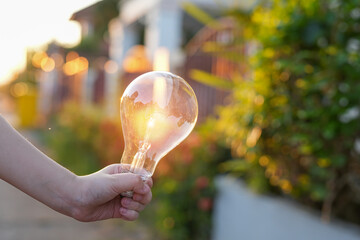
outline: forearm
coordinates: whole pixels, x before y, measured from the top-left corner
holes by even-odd
[[[72,203],[76,197],[75,187],[77,183],[77,176],[46,156],[25,139],[3,119],[0,114],[0,178],[21,190],[34,198],[42,202],[55,210],[67,215],[71,217],[72,211]]]

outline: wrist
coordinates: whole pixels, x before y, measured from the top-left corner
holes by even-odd
[[[74,174],[69,175],[71,176],[66,176],[57,187],[53,188],[54,194],[58,197],[54,199],[60,199],[54,207],[54,210],[73,218],[77,211],[79,204],[80,206],[80,201],[81,197],[80,196],[81,182],[80,177]],[[54,203],[56,203],[55,200]]]
[[[69,200],[67,204],[69,207],[69,212],[68,216],[69,216],[79,221],[86,222],[87,215],[91,213],[88,212],[89,203],[87,200],[89,196],[88,195],[90,191],[91,193],[91,184],[89,180],[89,176],[75,176],[71,189],[69,197]]]
[[[82,176],[78,176],[76,175],[70,180],[66,196],[67,196],[65,202],[67,210],[67,215],[75,219],[79,220],[79,216],[83,205],[84,205],[83,201],[84,187],[85,183]]]

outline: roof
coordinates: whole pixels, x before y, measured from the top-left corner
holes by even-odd
[[[80,10],[76,12],[74,12],[70,19],[71,20],[79,21],[84,20],[91,20],[93,18],[95,10],[98,4],[100,4],[101,1],[100,1],[96,3]]]

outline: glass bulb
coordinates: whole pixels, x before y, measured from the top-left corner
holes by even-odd
[[[180,77],[168,72],[153,71],[142,75],[133,80],[125,90],[121,99],[120,108],[120,112],[125,143],[125,147],[121,161],[121,163],[128,167],[128,171],[141,175],[144,180],[152,176],[159,161],[171,150],[175,147],[188,136],[194,127],[197,120],[198,112],[198,103],[194,91],[186,81]]]

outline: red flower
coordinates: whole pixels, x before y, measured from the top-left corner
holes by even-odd
[[[212,207],[212,199],[210,198],[201,198],[198,202],[198,208],[202,210],[203,211],[209,211]]]
[[[209,186],[209,182],[210,182],[208,177],[204,176],[201,176],[197,178],[195,184],[197,189],[203,189]]]

